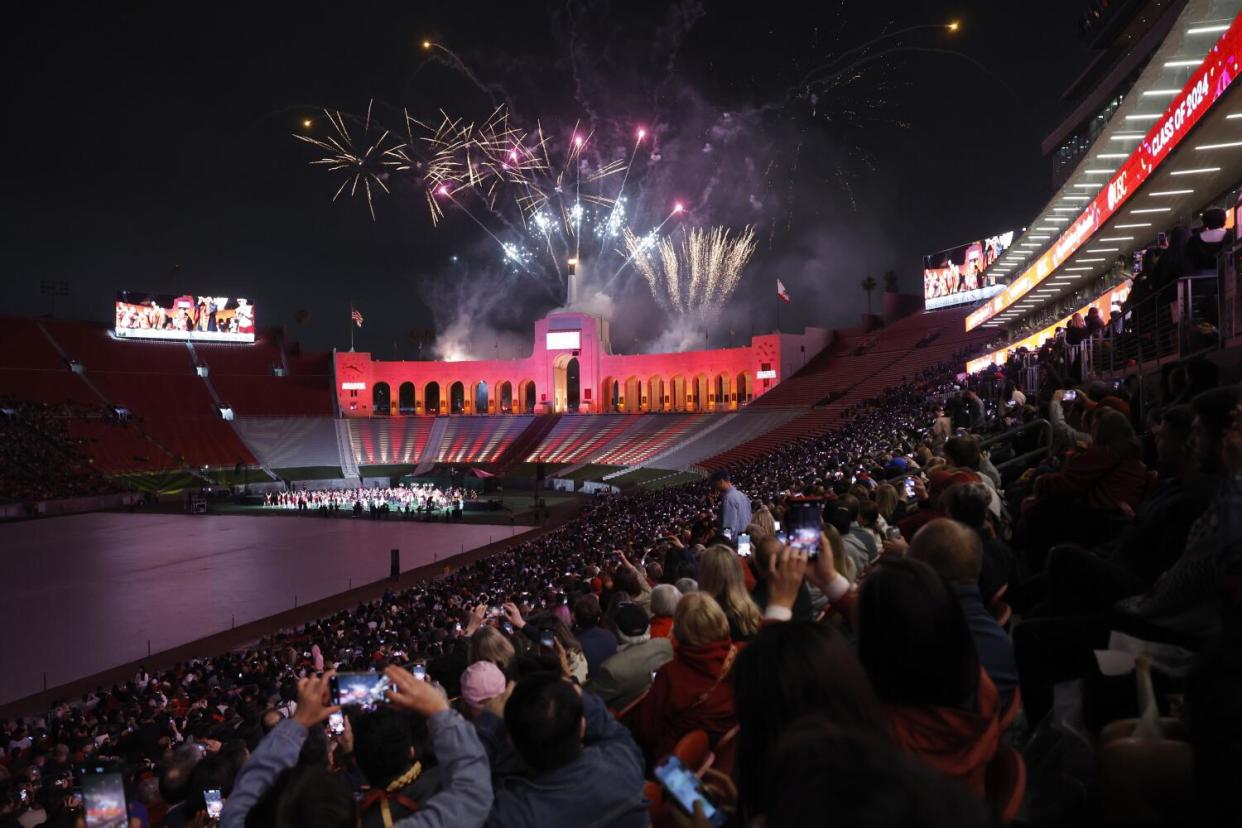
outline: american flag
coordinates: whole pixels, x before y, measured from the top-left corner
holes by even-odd
[[[360,328],[363,324],[363,316],[361,312],[355,308],[351,308],[351,320]]]
[[[777,288],[777,294],[780,299],[786,303],[790,303],[791,299],[787,290],[780,279],[778,279],[776,284]]]

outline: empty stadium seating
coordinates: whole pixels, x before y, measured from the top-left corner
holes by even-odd
[[[348,419],[352,448],[358,465],[418,464],[435,420],[435,417],[394,417],[390,418]]]
[[[688,434],[679,445],[674,444],[668,453],[653,456],[644,462],[650,466],[669,469],[688,469],[704,458],[712,456],[778,428],[801,414],[801,410],[778,408],[761,408],[747,408],[731,416],[717,427],[704,426],[701,437],[699,431]]]
[[[612,465],[636,465],[665,450],[669,446],[682,439],[694,429],[703,425],[716,415],[706,414],[689,414],[685,415],[653,416],[636,418],[637,423],[595,459],[596,462]]]
[[[525,458],[527,462],[570,463],[581,462],[606,446],[634,424],[636,416],[607,414],[593,415],[567,414],[562,417],[547,436]]]
[[[68,434],[93,458],[95,468],[106,474],[116,474],[132,472],[173,471],[181,466],[174,457],[150,439],[134,423],[82,418],[68,421]]]
[[[469,462],[484,463],[493,461],[500,456],[507,446],[521,434],[533,420],[533,415],[513,415],[509,416],[457,416],[449,418],[446,429],[435,457],[435,462],[450,463]]]
[[[878,331],[846,335],[793,376],[757,400],[750,413],[768,407],[814,407],[770,431],[699,461],[699,467],[712,470],[757,456],[791,439],[824,433],[840,421],[842,412],[851,406],[863,402],[935,365],[949,361],[986,340],[989,335],[984,331],[965,332],[964,320],[969,308],[960,308],[928,314],[915,314]]]
[[[328,417],[238,417],[233,427],[255,457],[270,468],[281,469],[319,467],[339,467],[341,463],[336,436],[336,421]]]
[[[222,401],[232,407],[238,416],[329,416],[332,412],[330,354],[303,356],[287,360],[271,341],[262,338],[251,345],[196,344],[195,349],[200,363],[208,366],[210,383],[214,386]],[[285,368],[285,376],[277,376],[273,370],[278,367]]]
[[[127,427],[91,420],[73,424],[71,432],[90,450],[100,468],[110,472],[164,470],[171,465],[224,466],[256,463],[256,458],[218,412],[217,400],[231,407],[237,415],[287,417],[318,415],[331,427],[331,359],[328,353],[301,353],[288,360],[276,342],[263,338],[251,345],[196,344],[192,347],[183,342],[125,341],[114,339],[105,328],[72,321],[9,319],[0,338],[0,366],[0,393],[45,402],[69,401],[94,406],[113,404],[130,410],[137,419]],[[274,451],[279,458],[325,454],[315,432],[295,429]],[[195,365],[209,366],[209,377],[199,377]],[[69,369],[69,361],[81,364],[81,375]],[[286,376],[278,376],[273,368],[282,367]]]
[[[87,405],[94,405],[101,402],[100,398],[81,377],[71,371],[65,358],[56,349],[36,320],[13,317],[0,318],[0,394],[28,400],[50,403],[72,402]]]
[[[526,458],[528,462],[573,463],[591,462],[606,465],[634,465],[658,454],[716,416],[711,414],[653,414],[640,416],[619,414],[615,415],[565,415],[545,438]]]

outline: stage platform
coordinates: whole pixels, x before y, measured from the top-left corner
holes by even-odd
[[[314,517],[204,516],[153,514],[94,513],[0,525],[0,599],[4,620],[0,625],[0,704],[41,691],[45,681],[51,688],[136,659],[158,652],[285,611],[388,576],[390,548],[400,548],[403,572],[528,531],[527,527],[476,524],[324,519]]]

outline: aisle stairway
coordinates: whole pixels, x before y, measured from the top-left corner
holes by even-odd
[[[498,477],[504,477],[517,465],[523,462],[554,428],[563,416],[560,412],[535,416],[533,420],[505,449],[493,462],[492,473]]]
[[[413,474],[418,475],[426,474],[434,468],[449,421],[449,417],[436,417],[420,457],[418,465],[414,470]]]

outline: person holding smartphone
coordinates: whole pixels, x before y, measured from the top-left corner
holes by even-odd
[[[1064,408],[1064,403],[1070,403],[1076,405],[1081,392],[1060,389],[1054,392],[1049,403],[1049,419],[1052,425],[1053,449],[1055,454],[1077,445],[1091,445],[1091,435],[1079,430],[1072,425],[1066,415]]]
[[[398,828],[430,828],[446,825],[481,825],[489,813],[493,799],[490,769],[485,751],[473,727],[451,708],[441,690],[396,666],[389,666],[385,672],[390,684],[386,694],[391,707],[426,717],[442,775],[442,789],[425,802],[414,813],[393,824]],[[340,707],[330,704],[330,683],[333,671],[301,679],[297,687],[297,711],[267,734],[241,770],[223,810],[220,823],[223,828],[244,828],[247,815],[283,772],[295,766],[310,728],[322,725]],[[323,777],[315,777],[319,785],[290,786],[280,805],[296,815],[308,809],[332,806],[334,811],[357,808],[350,789],[320,768]],[[309,798],[307,802],[289,801],[299,793]]]

